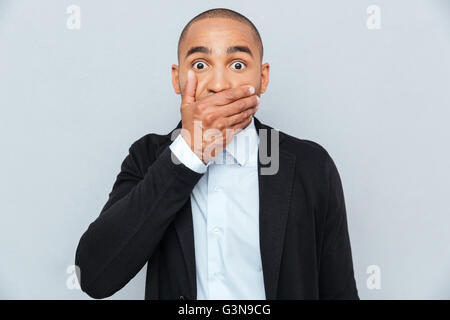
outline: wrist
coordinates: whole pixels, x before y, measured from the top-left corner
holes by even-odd
[[[203,152],[201,148],[201,144],[200,143],[200,148],[196,147],[196,145],[194,141],[192,141],[192,136],[189,131],[189,130],[183,128],[180,134],[194,154],[206,165],[206,162],[203,158]]]

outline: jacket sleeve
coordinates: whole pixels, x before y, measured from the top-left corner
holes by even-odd
[[[328,198],[324,234],[321,253],[319,277],[319,289],[320,299],[352,299],[359,300],[359,298],[354,276],[351,247],[348,230],[344,195],[341,180],[337,169],[331,157],[327,154],[327,161],[326,170],[328,178],[327,189],[328,187]]]
[[[182,163],[175,164],[171,157],[176,158],[167,146],[146,171],[141,174],[138,164],[139,157],[144,156],[144,152],[139,152],[134,143],[129,149],[129,153],[121,165],[121,170],[116,179],[108,200],[97,219],[91,223],[80,239],[76,252],[75,263],[78,268],[77,274],[82,290],[92,297],[97,299],[111,296],[129,282],[139,271],[151,257],[168,227],[180,209],[187,201],[193,188],[202,175],[189,169]]]

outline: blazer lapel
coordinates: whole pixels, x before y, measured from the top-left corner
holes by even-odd
[[[260,247],[266,295],[266,299],[272,300],[277,298],[277,291],[280,265],[284,243],[284,238],[291,198],[295,169],[295,155],[282,149],[283,134],[279,134],[279,167],[277,173],[269,175],[261,170],[274,164],[262,164],[259,153],[258,154],[259,211]],[[190,197],[175,219],[174,223],[187,268],[189,281],[192,297],[187,298],[196,299],[197,293],[193,225]],[[273,152],[270,133],[273,128],[262,123],[254,116],[255,126],[260,137],[259,147],[266,145],[266,152]],[[157,155],[171,143],[171,131],[167,136],[168,141],[158,149]],[[267,133],[264,140],[261,133],[264,129]],[[181,128],[181,120],[175,129]]]
[[[260,246],[266,297],[269,301],[277,298],[277,293],[279,272],[284,242],[286,225],[290,206],[295,169],[295,155],[282,149],[284,135],[279,133],[278,150],[279,150],[279,162],[278,171],[274,174],[264,174],[262,168],[267,167],[274,164],[263,164],[260,159],[261,147],[263,147],[263,152],[271,154],[277,150],[274,146],[272,151],[271,131],[273,128],[263,124],[254,116],[256,128],[260,137],[258,160],[258,165],[260,218],[259,222],[260,228]],[[261,135],[261,130],[266,130],[267,134],[262,138]]]

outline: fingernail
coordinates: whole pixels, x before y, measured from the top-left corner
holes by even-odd
[[[256,96],[258,104],[259,106],[260,101],[260,97],[258,96]]]

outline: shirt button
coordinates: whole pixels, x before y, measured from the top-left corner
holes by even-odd
[[[215,192],[219,192],[220,191],[220,187],[219,186],[215,186],[214,189]]]
[[[220,230],[220,228],[216,227],[213,229],[213,231],[215,234],[219,234]]]

